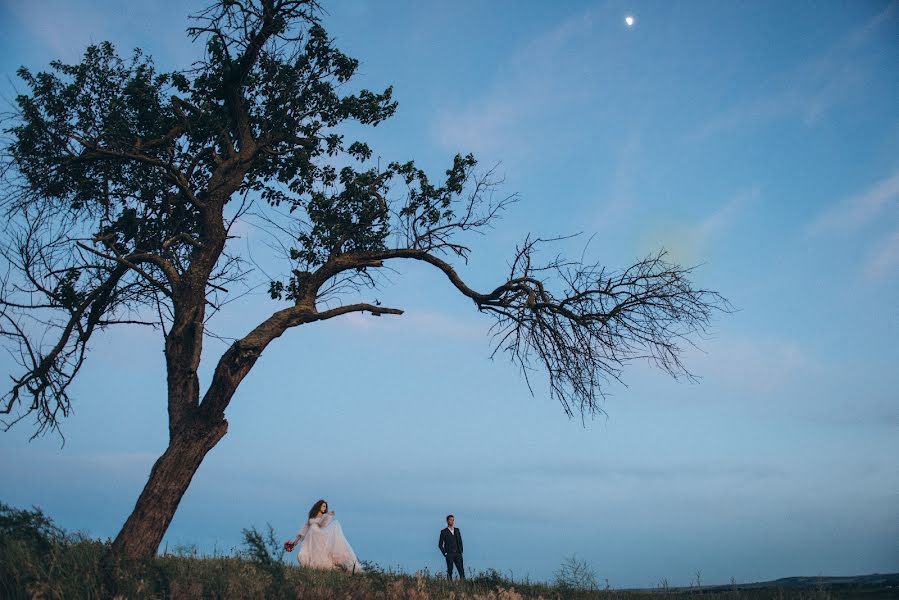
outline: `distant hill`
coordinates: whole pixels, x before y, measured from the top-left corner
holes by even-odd
[[[822,587],[832,591],[862,588],[895,589],[897,598],[899,598],[899,572],[889,574],[876,574],[856,576],[803,576],[783,578],[771,581],[748,583],[739,583],[735,586],[740,589],[777,588],[793,590],[806,589],[812,589]],[[711,591],[722,591],[734,588],[731,584],[725,585],[703,586],[703,589]]]

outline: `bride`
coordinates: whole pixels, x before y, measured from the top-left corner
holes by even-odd
[[[328,503],[324,500],[319,500],[310,509],[307,522],[294,540],[285,542],[285,549],[290,553],[299,541],[303,542],[298,553],[298,561],[301,566],[322,569],[342,568],[350,572],[362,572],[362,567],[342,531],[340,524],[334,517],[335,513],[328,510]]]

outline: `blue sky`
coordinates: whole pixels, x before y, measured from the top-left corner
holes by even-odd
[[[472,240],[473,259],[460,271],[473,288],[493,289],[523,235],[596,234],[587,256],[617,268],[664,246],[683,264],[700,264],[695,280],[726,295],[739,310],[716,320],[711,336],[685,358],[701,383],[676,382],[643,364],[631,365],[604,405],[608,415],[585,423],[567,418],[539,379],[532,397],[518,372],[501,357],[490,362],[489,321],[438,274],[420,266],[402,264],[379,298],[408,312],[400,318],[352,316],[290,332],[268,349],[229,407],[230,434],[206,457],[163,543],[227,551],[241,543],[241,528],[270,522],[284,539],[296,532],[314,499],[329,498],[359,556],[389,567],[442,569],[436,541],[445,513],[454,512],[466,542],[466,565],[545,580],[573,552],[616,587],[687,584],[699,568],[707,582],[896,571],[899,564],[899,369],[899,79],[899,6],[896,2],[688,3],[636,2],[373,2],[357,0],[329,4],[325,24],[342,49],[363,61],[357,83],[377,90],[393,83],[400,107],[396,117],[366,134],[382,161],[414,159],[433,173],[443,172],[456,152],[474,152],[486,167],[498,163],[505,190],[522,198],[487,237]],[[27,424],[0,436],[0,500],[18,506],[39,505],[66,528],[114,537],[167,440],[162,345],[158,332],[122,329],[99,339],[76,387],[76,414],[65,423],[66,446],[53,436],[28,443]],[[186,15],[203,3],[2,1],[0,52],[4,101],[14,96],[16,66],[40,69],[55,57],[75,62],[88,43],[110,39],[122,51],[140,45],[164,68],[186,67],[197,54],[183,33]],[[276,307],[262,293],[245,298],[213,323],[215,331],[238,336]],[[204,379],[224,346],[212,339],[207,345]],[[248,228],[238,243],[258,251],[259,236]],[[580,254],[583,238],[559,249]]]

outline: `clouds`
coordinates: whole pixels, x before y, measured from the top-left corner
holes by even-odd
[[[864,234],[869,237],[880,236],[875,242],[869,243],[858,267],[858,271],[864,280],[873,283],[885,281],[896,272],[899,265],[899,169],[891,175],[880,180],[861,192],[833,204],[816,216],[806,228],[807,235],[813,238],[843,241],[853,236]],[[885,234],[877,232],[884,228],[888,230]]]
[[[806,126],[816,125],[831,111],[842,105],[867,94],[869,82],[884,77],[875,67],[875,62],[871,60],[869,44],[874,35],[896,19],[898,3],[893,2],[882,11],[822,52],[796,64],[774,72],[766,79],[757,82],[753,89],[764,90],[759,94],[747,96],[720,112],[711,115],[704,121],[696,125],[686,136],[686,141],[699,141],[735,130],[785,119]]]
[[[815,235],[838,234],[843,235],[853,233],[872,224],[883,216],[890,218],[890,212],[896,210],[899,205],[899,169],[895,173],[875,183],[867,189],[859,193],[834,204],[819,214],[810,224],[808,228],[809,233]]]
[[[709,353],[695,358],[696,370],[710,381],[720,381],[731,391],[756,395],[761,403],[777,402],[785,390],[796,391],[802,383],[821,371],[821,367],[808,350],[800,342],[782,337],[773,337],[769,335],[738,338],[731,336],[726,342],[718,342],[710,346]],[[800,398],[792,401],[799,402]]]
[[[80,59],[86,46],[108,40],[113,42],[121,54],[128,55],[132,48],[140,47],[157,59],[161,68],[185,68],[198,57],[199,48],[193,47],[184,30],[187,15],[198,11],[205,4],[199,1],[179,2],[172,0],[161,0],[154,2],[115,3],[104,0],[78,4],[59,0],[49,0],[40,2],[3,2],[3,10],[13,17],[15,24],[9,28],[13,36],[20,36],[20,45],[29,47],[31,58],[39,57],[37,62],[29,65],[42,69],[47,60],[59,59],[65,62],[74,62]]]
[[[868,281],[875,282],[886,280],[890,276],[899,272],[899,229],[896,229],[891,235],[877,243],[867,257],[864,264],[863,270],[865,277]]]
[[[691,232],[694,243],[701,247],[705,246],[711,240],[725,232],[735,222],[742,211],[760,199],[761,191],[757,185],[736,194],[728,201],[693,227]]]
[[[620,481],[627,480],[670,483],[676,480],[685,485],[693,485],[723,480],[731,483],[785,478],[790,475],[782,465],[755,463],[734,464],[730,462],[726,463],[700,462],[668,464],[655,460],[642,464],[623,464],[609,460],[583,461],[563,461],[552,463],[536,463],[496,466],[491,477],[536,479],[545,481],[547,479]]]
[[[724,238],[727,232],[755,205],[760,202],[762,194],[759,186],[755,185],[739,191],[701,218],[691,223],[662,223],[651,229],[645,235],[645,245],[665,248],[674,260],[685,265],[691,265],[707,260],[712,250],[712,245]]]
[[[435,136],[440,144],[451,149],[466,148],[493,158],[515,159],[544,155],[548,146],[563,132],[546,127],[553,118],[563,115],[592,94],[588,89],[590,78],[571,72],[578,66],[569,58],[582,50],[585,45],[595,46],[594,12],[587,11],[572,16],[521,47],[507,60],[496,66],[497,72],[490,87],[461,106],[445,106],[436,120]]]
[[[15,2],[4,2],[4,8],[12,13],[17,22],[17,28],[27,33],[27,36],[35,46],[40,47],[48,54],[66,60],[75,60],[80,56],[86,41],[101,41],[89,32],[105,32],[109,30],[109,14],[103,11],[81,7],[76,8],[65,2],[54,2],[52,7],[49,3]]]

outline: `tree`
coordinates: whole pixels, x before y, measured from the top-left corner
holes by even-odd
[[[592,566],[585,560],[578,558],[576,554],[564,557],[559,569],[555,573],[555,585],[564,590],[594,590],[598,589],[596,573]]]
[[[169,441],[113,546],[115,556],[153,556],[192,477],[206,455],[228,431],[225,412],[238,387],[269,344],[290,329],[354,312],[398,316],[404,311],[354,299],[384,283],[377,273],[402,260],[421,261],[437,269],[480,311],[494,317],[495,352],[506,352],[527,377],[538,367],[547,373],[551,392],[569,415],[597,413],[606,383],[633,359],[648,358],[673,376],[690,375],[681,361],[682,344],[706,329],[715,310],[728,310],[722,296],[691,284],[691,269],[668,263],[661,252],[620,271],[559,257],[541,263],[538,249],[551,240],[529,237],[515,250],[508,272],[491,291],[479,292],[466,285],[455,264],[468,259],[465,232],[484,232],[516,197],[499,195],[493,171],[480,172],[472,155],[457,155],[443,177],[434,182],[413,162],[372,165],[372,151],[363,141],[345,141],[339,125],[351,120],[374,127],[395,113],[391,91],[343,93],[359,63],[336,49],[321,24],[315,0],[221,0],[195,16],[187,34],[205,43],[205,56],[186,71],[162,72],[139,50],[126,60],[108,43],[90,46],[79,64],[52,63],[49,72],[17,71],[28,90],[16,97],[16,110],[5,128],[5,240],[0,251],[7,266],[0,290],[0,333],[22,365],[2,403],[8,427],[29,415],[36,417],[36,435],[57,430],[72,406],[68,388],[84,363],[90,341],[99,332],[117,325],[150,325],[164,333]],[[259,221],[282,243],[292,269],[268,282],[269,295],[281,305],[220,356],[208,389],[201,390],[197,374],[209,317],[224,307],[232,287],[246,281],[254,269],[229,248],[231,227],[252,208]]]

